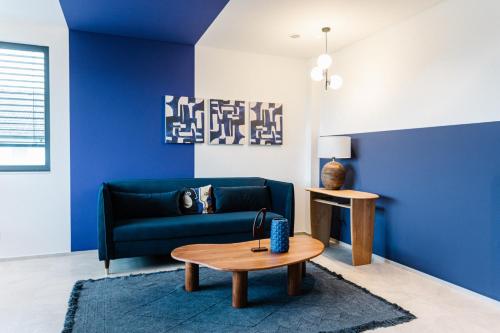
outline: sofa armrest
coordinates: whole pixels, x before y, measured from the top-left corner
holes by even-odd
[[[108,260],[113,258],[113,234],[112,236],[113,228],[113,218],[111,198],[109,187],[106,183],[103,183],[99,189],[98,200],[98,248],[99,260]]]
[[[290,228],[290,236],[293,236],[294,232],[294,187],[292,183],[289,183],[271,180],[266,180],[265,184],[270,190],[272,207],[272,211],[281,215],[286,218],[289,222]]]

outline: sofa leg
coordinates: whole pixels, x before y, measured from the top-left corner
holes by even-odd
[[[104,263],[105,267],[105,274],[108,275],[109,275],[109,271],[110,261],[109,259],[106,259]]]

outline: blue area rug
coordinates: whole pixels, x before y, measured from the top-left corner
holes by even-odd
[[[293,297],[286,293],[287,269],[283,268],[249,273],[248,282],[248,308],[234,309],[231,305],[231,273],[215,271],[207,268],[200,269],[200,290],[192,293],[184,292],[184,270],[93,280],[77,281],[71,294],[63,333],[126,332],[306,332],[359,332],[374,328],[391,326],[409,321],[415,318],[411,313],[375,295],[316,264],[308,263],[307,274],[303,282],[302,295]]]

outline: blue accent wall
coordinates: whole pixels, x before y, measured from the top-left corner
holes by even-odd
[[[73,251],[97,248],[97,193],[99,185],[104,181],[131,178],[169,178],[194,176],[194,145],[168,145],[164,143],[163,96],[167,94],[192,96],[194,92],[194,46],[76,31],[70,30],[70,67],[71,195],[71,247]]]
[[[348,170],[347,187],[381,194],[377,205],[375,227],[374,253],[500,301],[500,122],[486,123],[357,134],[350,134],[352,140],[353,158],[341,161]],[[341,213],[341,240],[350,244],[348,211]],[[329,160],[321,159],[321,167]]]

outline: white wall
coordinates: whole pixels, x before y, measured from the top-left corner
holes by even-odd
[[[496,0],[447,0],[409,19],[399,23],[333,54],[335,69],[344,77],[344,87],[338,92],[323,93],[318,96],[321,113],[319,129],[321,134],[341,134],[483,122],[500,120],[500,101],[498,92],[500,85],[500,2]],[[318,89],[322,89],[317,84],[313,84]]]
[[[305,223],[305,187],[309,185],[309,169],[308,154],[309,136],[306,134],[309,122],[307,98],[309,88],[308,73],[306,61],[295,59],[211,48],[197,46],[195,50],[195,95],[199,97],[233,99],[242,99],[246,101],[281,102],[284,106],[284,144],[280,146],[256,146],[244,145],[232,146],[203,144],[195,146],[195,177],[244,176],[258,176],[278,180],[293,182],[295,186],[296,210],[296,231],[303,231]]]
[[[32,25],[29,20],[5,20],[0,17],[0,41],[42,45],[49,47],[50,67],[50,124],[51,146],[51,172],[28,172],[18,173],[0,172],[0,258],[64,252],[70,251],[70,199],[69,104],[69,70],[68,31],[65,25],[57,25],[39,22]],[[24,7],[26,1],[17,0],[17,7],[28,10],[30,6]],[[16,1],[6,1],[15,6]],[[7,2],[2,1],[2,7]]]

